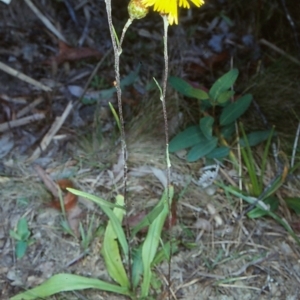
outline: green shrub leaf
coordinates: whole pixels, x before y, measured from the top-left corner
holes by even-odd
[[[236,92],[229,90],[227,90],[221,93],[220,94],[217,99],[217,101],[219,104],[223,104],[229,100],[235,93]]]
[[[18,259],[22,258],[25,254],[27,249],[28,243],[25,241],[21,240],[16,243],[16,248],[15,250],[16,256]]]
[[[206,155],[206,158],[213,159],[221,159],[227,157],[229,155],[230,149],[231,148],[223,146],[221,147],[216,148]]]
[[[200,128],[202,132],[206,139],[210,140],[212,137],[213,128],[214,118],[210,116],[207,116],[200,119]]]
[[[221,128],[221,132],[222,136],[226,139],[230,139],[233,135],[235,132],[235,125],[236,124],[232,123],[227,125]]]
[[[170,77],[168,81],[169,83],[175,90],[179,92],[183,95],[188,97],[195,98],[199,100],[205,100],[209,99],[209,98],[208,94],[204,91],[200,89],[197,89],[193,87],[188,83],[184,80],[180,78],[176,77]]]
[[[267,130],[265,131],[256,131],[251,133],[245,136],[248,142],[250,147],[253,146],[255,146],[268,139],[272,131],[273,130]],[[247,146],[246,145],[245,140],[246,139],[242,138],[240,140],[240,145],[243,147]]]
[[[204,141],[198,144],[193,147],[192,148],[187,155],[187,160],[188,162],[192,162],[196,161],[212,151],[212,150],[216,148],[218,140],[217,138],[213,138],[209,140],[204,140]]]
[[[237,78],[239,73],[237,69],[233,69],[231,70],[219,78],[213,85],[209,91],[209,96],[215,101],[217,101],[221,94],[225,91],[226,91],[233,85]]]
[[[169,152],[174,152],[179,151],[183,149],[191,147],[203,141],[205,141],[205,138],[200,129],[199,126],[191,126],[181,132],[177,135],[170,141],[169,148]]]
[[[30,234],[29,230],[28,229],[28,224],[26,218],[20,218],[17,225],[17,232],[21,238],[23,240],[27,240],[29,238]]]
[[[227,125],[234,122],[235,121],[247,110],[251,103],[252,99],[252,95],[250,94],[246,94],[237,100],[236,102],[232,103],[225,107],[221,114],[220,119],[220,125],[222,126]]]

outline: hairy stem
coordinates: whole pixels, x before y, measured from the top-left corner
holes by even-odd
[[[120,122],[121,144],[121,148],[124,165],[123,172],[124,172],[123,177],[123,191],[126,213],[127,213],[128,202],[127,199],[127,149],[124,121],[122,103],[122,94],[120,82],[120,71],[119,67],[120,65],[121,45],[119,42],[115,32],[112,20],[111,7],[111,0],[105,0],[109,27],[113,48],[114,53],[115,81],[115,85],[117,92],[117,97],[119,116]],[[130,282],[132,282],[132,275],[130,263],[131,261],[131,252],[129,247],[128,260],[128,273]],[[126,224],[126,235],[128,240],[130,236],[130,231],[129,226],[127,221]]]
[[[164,36],[163,41],[164,39],[164,72],[161,98],[162,104],[163,113],[164,121],[165,141],[166,149],[167,174],[167,196],[169,208],[168,225],[169,230],[171,230],[172,224],[172,217],[171,204],[169,200],[170,196],[170,192],[171,170],[171,165],[169,157],[169,133],[168,122],[166,102],[166,95],[168,76],[168,28],[169,24],[167,15],[162,15],[164,26]],[[172,253],[171,236],[170,239],[170,248],[168,268],[168,275],[169,295],[169,299],[171,295],[171,265]]]

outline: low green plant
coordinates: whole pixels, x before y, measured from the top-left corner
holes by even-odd
[[[300,245],[300,240],[286,221],[275,213],[279,205],[279,200],[275,194],[285,181],[288,173],[286,165],[285,167],[284,165],[266,187],[264,184],[264,180],[269,151],[270,151],[272,139],[274,136],[274,128],[272,128],[265,145],[261,161],[256,161],[253,154],[253,150],[251,149],[249,139],[246,135],[243,126],[240,125],[241,132],[243,137],[239,143],[244,147],[241,147],[242,160],[245,166],[246,174],[242,178],[242,182],[245,188],[246,189],[240,190],[235,187],[226,185],[217,181],[216,184],[223,188],[227,196],[232,195],[242,199],[251,206],[242,214],[247,214],[248,217],[254,219],[266,216],[273,218],[278,223],[294,238],[296,242]],[[289,206],[296,211],[299,207],[299,198],[289,198],[285,200]]]
[[[188,127],[177,135],[170,141],[169,152],[175,152],[180,150],[189,148],[186,158],[188,162],[193,162],[203,157],[214,159],[220,159],[230,155],[233,161],[237,162],[233,153],[232,153],[230,144],[235,143],[237,139],[236,134],[235,123],[245,112],[249,107],[252,101],[252,94],[246,94],[240,97],[236,97],[235,101],[231,101],[236,94],[232,88],[238,76],[238,69],[232,69],[217,80],[207,92],[199,88],[195,88],[185,81],[177,77],[171,77],[168,82],[173,88],[185,96],[193,98],[200,101],[201,114],[199,124]],[[271,131],[257,131],[249,134],[248,139],[250,145],[253,146],[266,139]]]
[[[23,217],[18,220],[17,226],[15,230],[10,230],[10,237],[16,240],[15,253],[15,254],[18,259],[22,258],[25,254],[28,247],[30,245],[35,242],[34,241],[34,240],[30,238],[31,233],[28,228],[28,224],[26,218]]]
[[[147,233],[145,239],[138,245],[130,249],[122,223],[125,212],[124,198],[121,194],[116,196],[116,205],[108,202],[101,198],[73,189],[67,189],[72,193],[79,196],[84,197],[96,203],[103,211],[109,219],[105,230],[102,247],[101,254],[105,262],[108,274],[115,283],[111,283],[93,278],[70,274],[59,274],[55,275],[37,287],[17,295],[10,299],[17,300],[36,299],[42,297],[47,297],[65,291],[70,291],[81,290],[91,288],[115,293],[130,297],[132,299],[152,299],[150,293],[150,287],[159,288],[158,280],[152,270],[155,265],[168,258],[176,249],[176,243],[164,243],[162,237],[162,230],[169,213],[174,191],[173,187],[171,186],[164,191],[160,200],[157,204],[137,225],[132,228],[130,239],[133,239],[136,234],[143,228],[148,227]]]

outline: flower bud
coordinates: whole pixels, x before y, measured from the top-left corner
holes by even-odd
[[[132,19],[139,19],[144,18],[147,14],[149,10],[142,2],[142,0],[131,0],[128,5],[128,12],[131,20]]]

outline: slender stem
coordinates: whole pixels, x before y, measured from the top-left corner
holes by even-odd
[[[168,28],[169,24],[167,15],[162,15],[164,26],[164,67],[165,65],[164,72],[162,90],[162,94],[161,98],[163,111],[165,136],[166,153],[167,171],[167,196],[169,208],[168,225],[169,230],[171,231],[172,223],[172,215],[171,204],[169,200],[170,196],[170,192],[171,170],[171,165],[169,157],[169,135],[168,122],[166,102],[166,94],[168,75]],[[170,239],[170,249],[168,267],[168,278],[169,300],[171,297],[171,267],[172,251],[171,236]]]
[[[117,37],[114,28],[112,20],[111,7],[111,0],[105,0],[109,27],[113,47],[115,62],[114,61],[115,73],[115,85],[117,92],[117,98],[119,115],[121,131],[121,148],[124,165],[123,170],[124,174],[123,175],[123,191],[125,206],[125,210],[127,214],[128,208],[127,210],[128,205],[127,192],[127,149],[125,131],[123,112],[122,103],[122,97],[120,81],[120,71],[119,67],[120,63],[121,48],[121,44],[117,42]],[[130,283],[132,283],[132,272],[130,264],[131,260],[131,252],[129,247],[128,260],[128,272]],[[128,240],[130,236],[130,231],[128,222],[126,221],[125,227],[126,229],[126,234]]]
[[[128,28],[129,28],[133,21],[133,19],[129,18],[126,23],[124,27],[123,28],[121,37],[119,47],[119,55],[121,55],[122,49],[122,44],[124,40],[125,35]]]

